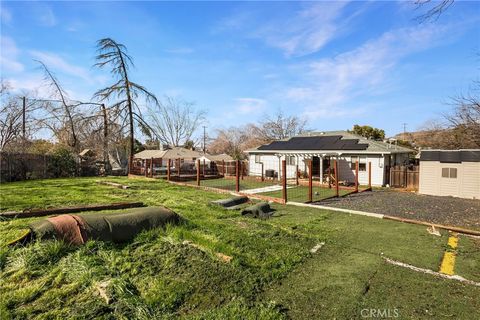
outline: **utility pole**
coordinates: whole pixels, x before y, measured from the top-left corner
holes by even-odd
[[[402,126],[403,124],[403,140],[406,141],[406,131],[407,123],[403,123]]]
[[[203,126],[204,131],[203,138],[203,152],[205,155],[206,151],[206,126]]]
[[[26,97],[24,97],[26,96],[22,97],[22,131],[23,139],[25,142],[26,138]]]

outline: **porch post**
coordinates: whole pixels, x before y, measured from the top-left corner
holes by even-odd
[[[180,178],[181,172],[180,173],[181,160],[182,159],[178,158],[178,166],[177,168],[178,178]]]
[[[323,156],[319,156],[320,166],[320,183],[322,186],[323,182]]]
[[[338,161],[336,160],[334,160],[334,164],[335,180],[335,187],[336,197],[339,197],[339,189],[338,172]]]
[[[358,187],[359,182],[358,184],[359,178],[358,180],[359,168],[359,160],[356,161],[355,174],[355,192],[359,193],[358,192],[358,188],[359,186]]]
[[[308,197],[308,201],[311,202],[312,202],[313,198],[313,170],[312,172],[313,168],[312,162],[313,164],[313,158],[311,158],[308,162],[308,172],[309,182]]]
[[[372,177],[371,170],[371,162],[369,162],[368,165],[368,187],[371,191],[372,186],[371,183],[371,175]]]
[[[287,182],[286,165],[286,160],[282,160],[282,169],[283,173],[282,184],[282,197],[285,204],[287,201]]]

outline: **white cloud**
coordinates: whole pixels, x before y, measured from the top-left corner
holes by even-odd
[[[317,52],[322,49],[325,45],[345,32],[347,26],[351,20],[361,12],[366,5],[361,5],[359,9],[345,16],[345,9],[349,1],[323,1],[315,3],[298,2],[301,7],[299,10],[293,12],[286,17],[284,13],[276,17],[274,13],[269,13],[252,10],[250,11],[242,11],[221,20],[216,27],[215,31],[229,31],[237,33],[241,32],[248,38],[260,39],[270,46],[281,50],[287,57],[298,56],[302,56]]]
[[[81,78],[86,81],[92,82],[92,78],[89,74],[86,69],[69,63],[63,59],[63,58],[56,54],[45,52],[33,50],[29,52],[34,58],[41,61],[46,64],[48,68],[56,69],[66,74]]]
[[[236,100],[235,98],[236,104],[236,110],[241,114],[243,114],[258,113],[262,111],[266,108],[267,104],[266,100],[255,98],[237,98]]]
[[[40,25],[43,26],[48,27],[52,27],[56,25],[57,21],[53,11],[50,7],[46,6],[40,6],[37,15],[37,19]]]
[[[288,56],[301,56],[316,52],[326,45],[327,43],[338,35],[342,23],[338,21],[344,9],[348,2],[343,1],[337,2],[324,2],[312,4],[305,7],[290,18],[285,21],[273,21],[262,28],[257,35],[265,40],[269,45],[279,48]]]
[[[325,58],[293,67],[294,71],[302,75],[299,80],[300,86],[288,88],[284,97],[305,107],[304,115],[313,118],[324,117],[330,115],[354,115],[366,111],[358,108],[356,98],[366,94],[370,97],[384,92],[390,83],[389,72],[403,59],[409,55],[430,48],[443,42],[449,28],[436,25],[411,28],[404,28],[386,32],[378,38],[366,42],[362,45],[352,50],[343,53],[331,58]]]
[[[24,66],[18,60],[19,50],[16,46],[14,40],[9,37],[4,36],[0,36],[0,65],[2,72],[5,71],[16,72],[14,73],[20,72],[24,70]]]

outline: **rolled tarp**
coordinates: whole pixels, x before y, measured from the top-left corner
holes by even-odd
[[[177,224],[181,219],[175,212],[163,207],[148,207],[134,209],[118,214],[64,215],[57,216],[35,222],[30,225],[30,229],[34,239],[54,239],[63,240],[68,243],[78,245],[82,244],[89,240],[94,240],[109,241],[118,243],[128,241],[132,239],[142,231],[164,226],[169,223]]]
[[[266,218],[270,217],[273,213],[273,211],[268,203],[264,202],[260,202],[260,203],[250,206],[242,210],[241,214],[244,215],[250,215],[254,217],[255,218]]]
[[[236,197],[235,197],[227,199],[223,199],[219,200],[211,201],[212,204],[221,206],[225,208],[230,208],[238,206],[245,203],[249,201],[249,198],[246,196],[238,196]]]

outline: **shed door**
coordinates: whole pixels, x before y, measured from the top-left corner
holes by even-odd
[[[458,164],[440,163],[440,190],[440,195],[445,196],[461,196],[459,191],[461,183],[461,171],[460,173],[461,168]]]

